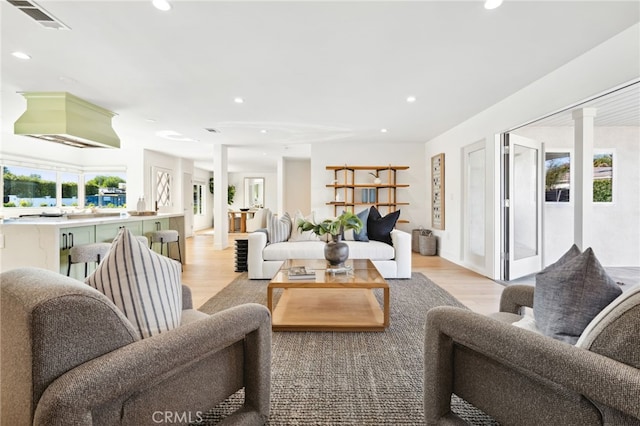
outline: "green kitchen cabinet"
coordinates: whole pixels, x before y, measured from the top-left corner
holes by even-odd
[[[95,226],[96,229],[95,234],[96,238],[96,242],[112,242],[119,232],[120,228],[126,228],[130,230],[132,234],[138,236],[142,235],[142,221],[129,221],[125,222],[121,222],[110,224],[100,224]]]

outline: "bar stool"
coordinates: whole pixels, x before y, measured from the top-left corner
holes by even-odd
[[[181,252],[179,240],[179,235],[178,231],[174,230],[163,230],[159,231],[154,231],[148,234],[150,238],[150,242],[149,246],[151,249],[154,243],[161,243],[160,254],[163,254],[163,248],[166,244],[167,248],[167,255],[169,258],[169,243],[177,243],[178,245],[179,260],[181,264],[182,262]]]
[[[104,258],[111,248],[111,243],[93,243],[89,244],[85,244],[71,247],[69,250],[67,276],[70,276],[71,268],[71,264],[85,263],[85,270],[84,275],[87,276],[88,272],[88,262],[94,262],[99,263]]]

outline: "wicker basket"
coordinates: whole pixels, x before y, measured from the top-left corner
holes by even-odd
[[[412,251],[418,253],[419,253],[419,237],[421,233],[425,229],[421,228],[417,228],[419,229],[413,229],[412,232]]]
[[[437,249],[437,241],[436,237],[432,232],[427,230],[419,235],[419,251],[421,255],[425,256],[432,256],[436,255]]]

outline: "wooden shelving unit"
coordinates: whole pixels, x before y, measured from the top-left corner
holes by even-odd
[[[327,166],[326,169],[334,172],[334,181],[325,187],[334,188],[334,200],[325,204],[334,206],[334,215],[339,215],[342,209],[354,212],[358,206],[375,206],[384,215],[397,210],[401,206],[408,206],[410,203],[397,201],[397,188],[409,188],[408,184],[397,183],[397,171],[407,170],[410,166],[359,166],[342,165],[338,166]],[[373,173],[380,178],[381,183],[375,183]],[[402,219],[397,222],[408,223],[408,221]]]

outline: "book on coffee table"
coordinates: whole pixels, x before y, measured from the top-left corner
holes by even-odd
[[[315,278],[315,271],[309,269],[304,266],[293,266],[288,271],[288,279],[308,279]]]

